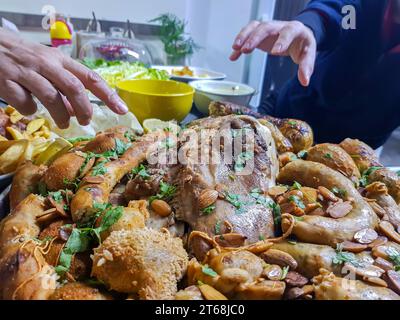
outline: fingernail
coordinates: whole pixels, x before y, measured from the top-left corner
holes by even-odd
[[[112,100],[112,102],[121,114],[124,114],[128,112],[128,108],[121,98],[116,94],[115,94]]]
[[[241,46],[242,44],[242,40],[241,39],[237,39],[235,42],[236,47],[237,46]]]
[[[278,43],[280,44],[277,44],[273,47],[272,52],[279,53],[281,52],[282,48],[282,44]]]
[[[244,48],[247,49],[251,49],[251,42],[247,42]]]

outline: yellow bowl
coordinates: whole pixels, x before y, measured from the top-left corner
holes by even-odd
[[[138,119],[142,123],[144,119],[155,118],[167,121],[173,120],[182,121],[190,111],[192,106],[193,101],[194,89],[190,86],[184,83],[168,80],[126,80],[118,83],[116,87],[119,95],[127,105],[129,109]]]

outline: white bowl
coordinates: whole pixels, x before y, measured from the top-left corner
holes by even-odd
[[[197,109],[201,112],[205,114],[209,114],[208,108],[211,101],[225,101],[237,104],[239,105],[248,106],[249,103],[256,91],[255,89],[247,85],[239,83],[227,81],[203,80],[196,81],[188,82],[195,90],[194,101]]]

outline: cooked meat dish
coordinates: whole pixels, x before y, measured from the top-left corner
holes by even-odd
[[[99,133],[90,141],[75,143],[71,149],[60,155],[47,166],[26,162],[17,167],[10,193],[11,213],[0,222],[0,299],[91,300],[132,299],[222,300],[226,299],[263,300],[281,299],[296,300],[400,300],[400,198],[400,176],[381,165],[373,150],[361,141],[349,138],[338,144],[314,144],[311,127],[302,121],[261,116],[247,108],[224,102],[211,102],[209,117],[193,121],[177,133],[162,129],[142,134],[120,126]]]

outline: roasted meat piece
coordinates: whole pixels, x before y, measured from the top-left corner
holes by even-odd
[[[201,119],[193,122],[189,128],[180,137],[181,166],[175,180],[177,190],[173,202],[177,219],[183,220],[189,224],[193,230],[203,231],[211,236],[229,232],[234,232],[245,236],[250,243],[257,241],[261,238],[268,238],[274,235],[273,215],[271,210],[272,200],[264,193],[269,187],[274,185],[278,167],[275,145],[269,130],[252,117],[233,115],[222,117]],[[226,158],[230,156],[232,161]]]

